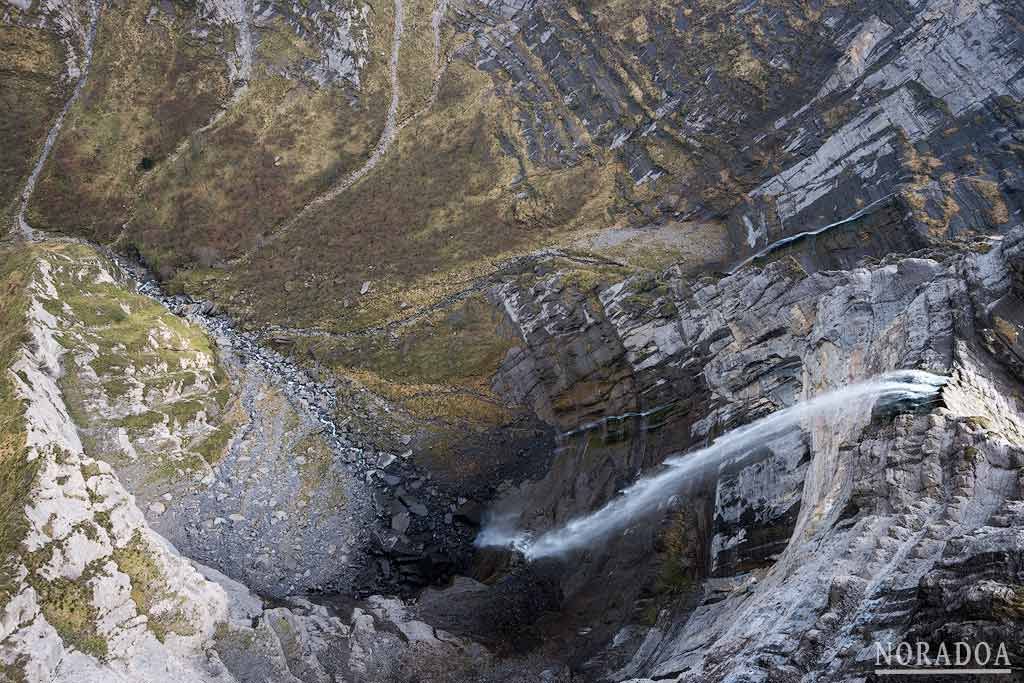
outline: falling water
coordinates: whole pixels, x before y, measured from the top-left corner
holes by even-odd
[[[741,269],[747,265],[787,245],[809,237],[820,235],[833,229],[853,222],[871,213],[880,205],[893,197],[898,193],[891,193],[878,199],[863,207],[848,217],[811,230],[800,232],[778,240],[767,245],[728,271],[730,275]]]
[[[696,472],[718,465],[734,456],[756,447],[812,418],[837,409],[843,411],[856,401],[874,399],[890,404],[926,401],[937,397],[946,378],[922,371],[910,370],[890,373],[821,395],[776,412],[747,425],[728,432],[707,447],[667,459],[663,470],[656,474],[639,480],[622,491],[620,495],[596,511],[569,521],[563,526],[534,537],[528,532],[509,528],[500,520],[488,524],[481,532],[476,542],[479,547],[499,546],[515,548],[529,560],[556,555],[589,545],[608,534],[625,527],[633,520],[656,509],[659,504],[678,490],[680,483]]]

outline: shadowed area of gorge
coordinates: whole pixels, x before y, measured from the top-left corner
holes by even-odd
[[[196,0],[0,0],[0,204],[6,227],[0,250],[0,681],[237,681],[811,682],[873,680],[877,644],[1007,642],[1014,676],[1024,667],[1024,346],[1024,43],[1024,6],[1016,0],[641,0]],[[896,376],[925,388],[862,392]]]

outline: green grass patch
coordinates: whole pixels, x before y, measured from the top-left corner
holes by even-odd
[[[97,632],[98,609],[93,605],[93,590],[89,582],[90,573],[87,568],[86,572],[75,581],[60,577],[50,581],[40,579],[30,580],[39,596],[40,609],[47,622],[52,625],[66,645],[74,648],[99,659],[104,659],[108,652],[108,645],[106,639]]]
[[[685,512],[679,511],[672,517],[662,539],[665,547],[665,552],[655,584],[655,590],[659,595],[675,596],[686,592],[697,586],[696,564],[694,557],[695,549],[691,547],[687,525],[693,523]]]
[[[228,417],[212,432],[191,447],[209,464],[214,466],[224,455],[228,445],[238,426],[238,421]]]
[[[195,629],[188,617],[185,598],[169,591],[167,580],[147,543],[143,539],[140,532],[136,531],[132,539],[125,547],[114,550],[113,558],[119,569],[130,577],[131,583],[131,598],[140,614],[145,614],[148,618],[148,627],[162,643],[170,632],[184,636],[195,634]],[[159,613],[153,612],[157,606],[161,607]],[[167,600],[174,606],[168,607]]]
[[[120,419],[120,425],[129,430],[140,431],[148,430],[164,422],[164,414],[156,411],[149,410],[144,412],[133,415],[129,415]]]
[[[0,604],[4,604],[18,588],[15,576],[21,542],[28,528],[24,510],[33,487],[38,467],[38,461],[30,463],[26,459],[26,442],[23,402],[16,397],[12,374],[8,370],[16,359],[19,349],[31,341],[24,324],[29,301],[27,287],[36,270],[34,250],[24,247],[0,247]]]

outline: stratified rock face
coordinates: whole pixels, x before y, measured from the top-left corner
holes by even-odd
[[[630,477],[635,466],[659,462],[669,452],[718,434],[737,423],[827,389],[904,366],[947,371],[951,356],[952,311],[948,305],[949,272],[937,261],[911,258],[882,267],[808,275],[791,260],[779,261],[762,270],[748,269],[726,279],[688,281],[672,270],[657,278],[632,278],[600,290],[594,299],[576,298],[578,307],[560,308],[556,302],[573,296],[558,273],[528,284],[526,292],[509,284],[495,290],[523,331],[525,350],[510,353],[498,377],[552,413],[572,443],[585,447],[588,434],[615,441],[609,426],[620,420],[647,435],[640,458],[624,468]],[[579,512],[570,507],[572,498],[561,498],[558,503],[566,513]],[[590,464],[581,476],[594,476],[597,471]]]
[[[639,278],[597,287],[594,297],[576,295],[570,263],[554,261],[543,276],[508,281],[493,290],[523,333],[523,345],[509,354],[499,378],[563,428],[563,447],[548,476],[507,493],[492,510],[499,524],[541,532],[597,507],[634,479],[636,468],[661,461],[669,451],[704,442],[739,424],[834,388],[900,368],[917,368],[952,377],[942,393],[944,406],[920,406],[901,416],[856,403],[806,424],[802,430],[772,437],[760,448],[684,485],[659,514],[568,558],[562,583],[568,604],[585,610],[590,596],[604,589],[617,596],[604,613],[634,624],[639,615],[621,608],[622,600],[675,605],[661,611],[655,628],[623,627],[609,643],[614,651],[630,640],[637,655],[620,669],[604,672],[612,681],[637,677],[694,680],[774,680],[778,672],[808,680],[858,680],[874,666],[875,646],[928,635],[934,646],[957,635],[1015,643],[1020,587],[1013,512],[1019,506],[1024,433],[1017,399],[1024,376],[1013,350],[1020,330],[1017,300],[1024,233],[1019,230],[968,249],[949,247],[847,270],[809,274],[788,256],[763,268],[746,267],[727,278],[688,280],[672,269],[652,281]],[[689,400],[684,417],[659,407]],[[1005,550],[991,556],[994,536],[1009,541]],[[656,558],[654,568],[637,568],[637,557]],[[679,383],[681,367],[700,381]],[[682,605],[671,597],[681,590],[690,597]],[[688,518],[683,534],[674,524]]]
[[[530,157],[554,166],[573,162],[590,144],[615,151],[636,187],[654,186],[647,196],[652,213],[680,215],[697,209],[728,214],[735,248],[753,252],[784,235],[822,227],[863,210],[897,201],[914,213],[914,229],[937,236],[999,229],[1018,205],[1014,189],[1019,173],[1015,133],[1020,121],[1022,51],[1016,39],[1022,10],[1016,3],[940,1],[921,3],[876,2],[826,5],[809,13],[788,3],[601,3],[578,6],[559,3],[481,3],[463,16],[477,39],[478,67],[493,73],[515,100]]]
[[[755,292],[758,302],[786,303],[773,311],[778,327],[771,341],[726,345],[705,370],[714,387],[736,387],[723,410],[740,410],[751,379],[752,358],[779,368],[787,357],[799,359],[790,381],[799,383],[801,393],[816,393],[839,375],[872,375],[885,367],[923,367],[952,376],[943,393],[944,407],[892,418],[844,409],[842,420],[817,420],[806,426],[807,443],[799,438],[783,449],[792,464],[781,471],[789,477],[800,476],[802,455],[810,448],[810,460],[798,498],[799,516],[789,521],[792,534],[783,553],[724,592],[711,590],[688,618],[663,617],[636,659],[615,675],[702,681],[731,680],[775,680],[779,675],[801,680],[861,680],[875,665],[876,647],[903,640],[953,643],[957,640],[1007,642],[1011,658],[1019,656],[1019,529],[1011,531],[1021,496],[1022,418],[1017,403],[1021,378],[994,360],[1002,343],[986,331],[995,325],[989,307],[1013,289],[1010,276],[1020,259],[1021,233],[1016,232],[983,254],[950,255],[943,260],[894,259],[890,265],[840,274],[816,275],[776,291],[753,282],[784,282],[778,269],[740,273],[720,283],[718,310],[728,309],[730,284],[744,285],[732,292]],[[774,498],[792,490],[785,477],[768,475],[778,455],[740,471],[762,483],[756,494],[737,501],[735,475],[724,470],[717,484],[716,539],[735,532],[735,519],[746,517],[754,534]],[[721,576],[723,566],[743,571],[728,543],[713,543],[709,566]],[[799,304],[791,296],[829,280],[832,286]],[[758,307],[743,307],[741,318],[756,322]],[[729,321],[738,342],[742,321]]]
[[[956,127],[992,127],[995,139],[988,138],[971,149],[986,159],[980,174],[969,179],[946,178],[939,187],[911,191],[927,202],[945,194],[952,200],[957,216],[933,207],[914,207],[936,222],[928,226],[941,234],[990,229],[1008,221],[1002,199],[982,186],[1003,182],[1002,172],[1014,173],[1011,157],[1004,154],[1007,116],[1014,118],[1013,99],[1020,100],[1024,86],[1019,73],[1020,52],[1014,49],[1014,12],[1020,10],[995,3],[927,2],[910,21],[888,23],[874,15],[852,32],[838,68],[804,109],[778,123],[789,127],[800,125],[787,143],[787,150],[796,153],[809,149],[805,112],[827,98],[855,98],[860,104],[860,112],[820,141],[820,147],[753,191],[750,196],[771,202],[780,225],[806,224],[818,201],[854,192],[865,201],[899,190],[899,179],[885,179],[886,169],[907,168],[906,160],[900,160],[899,148],[912,147],[930,167],[929,176],[944,166],[930,161],[962,146]],[[976,209],[959,210],[961,206],[983,206],[990,203],[990,215]],[[870,185],[872,194],[865,196],[859,190]],[[752,216],[744,215],[744,221],[751,225]]]
[[[23,239],[52,240],[25,250],[34,275],[7,284],[29,298],[27,327],[0,305],[0,360],[15,371],[0,388],[0,498],[18,533],[0,536],[0,676],[36,680],[156,679],[275,681],[501,678],[507,673],[474,643],[539,650],[538,661],[505,663],[529,680],[556,680],[566,662],[586,680],[855,681],[871,674],[876,645],[907,639],[1012,641],[1020,664],[1024,339],[1024,165],[1024,8],[1018,0],[757,0],[203,0],[0,0],[0,212]],[[642,475],[749,422],[837,388],[900,368],[947,375],[940,404],[881,406],[856,401],[685,480],[654,513],[572,556],[527,565],[515,554],[468,549],[478,527],[500,523],[531,535],[603,506]],[[458,572],[475,574],[425,594],[415,615],[405,603],[374,596],[349,609],[313,605],[308,596],[382,586],[407,591]],[[143,262],[177,299],[145,296],[91,246],[55,236],[92,240]],[[252,592],[281,601],[268,610]]]
[[[709,573],[716,577],[727,577],[764,566],[775,559],[788,544],[800,510],[801,494],[810,456],[800,433],[794,433],[781,443],[772,442],[769,453],[754,451],[750,458],[755,463],[747,464],[741,461],[720,469],[715,489],[714,535],[711,540]]]

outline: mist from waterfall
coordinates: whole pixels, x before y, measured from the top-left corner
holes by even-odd
[[[480,547],[509,547],[519,551],[529,560],[558,555],[588,546],[611,533],[625,528],[633,521],[652,511],[678,491],[680,484],[695,473],[716,467],[800,425],[803,421],[837,411],[841,414],[864,400],[884,401],[888,404],[904,402],[916,403],[937,398],[947,378],[918,370],[894,372],[823,394],[781,410],[724,434],[707,447],[666,459],[660,472],[636,481],[603,507],[535,537],[527,531],[510,528],[508,519],[491,520],[479,534],[475,544]]]

